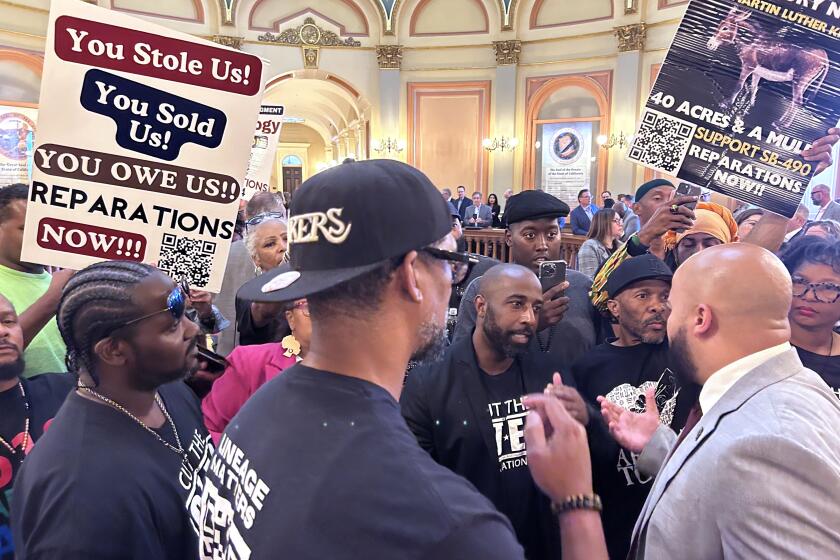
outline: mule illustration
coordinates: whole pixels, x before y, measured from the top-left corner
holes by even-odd
[[[733,105],[745,86],[747,79],[751,79],[749,109],[754,106],[760,82],[764,79],[775,82],[791,82],[792,94],[790,105],[782,117],[773,124],[777,128],[790,126],[802,105],[805,93],[813,85],[812,98],[819,92],[828,73],[830,65],[826,51],[820,48],[804,48],[783,40],[764,30],[758,22],[749,22],[751,12],[733,8],[719,25],[714,36],[709,39],[706,46],[714,52],[722,45],[731,44],[736,47],[741,63],[741,71],[737,87],[729,100],[729,104]]]

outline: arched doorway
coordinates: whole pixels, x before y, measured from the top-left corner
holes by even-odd
[[[303,181],[319,171],[331,166],[345,158],[364,159],[368,157],[368,123],[370,119],[370,105],[353,86],[341,78],[320,70],[301,70],[280,75],[267,82],[264,104],[284,105],[285,109],[284,122],[281,132],[276,156],[275,173],[271,183],[279,190],[290,193]]]
[[[282,172],[282,188],[283,192],[292,195],[301,184],[303,180],[302,170],[303,162],[299,156],[291,154],[284,157],[281,162]]]
[[[600,83],[585,76],[563,76],[548,80],[539,87],[528,102],[526,118],[526,156],[523,171],[523,184],[527,188],[539,188],[562,199],[572,207],[577,206],[577,192],[585,187],[591,190],[595,201],[606,187],[607,169],[607,158],[597,143],[597,137],[609,130],[609,101]]]

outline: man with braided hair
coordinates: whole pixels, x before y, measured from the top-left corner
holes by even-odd
[[[181,380],[196,364],[196,325],[184,316],[188,287],[177,284],[155,268],[139,263],[117,261],[94,264],[77,273],[67,284],[58,309],[58,325],[68,350],[67,365],[78,377],[78,388],[69,395],[47,432],[24,463],[17,480],[12,508],[12,527],[19,560],[56,558],[69,559],[189,559],[197,555],[196,524],[188,513],[201,483],[200,474],[212,449],[202,421],[198,400]]]

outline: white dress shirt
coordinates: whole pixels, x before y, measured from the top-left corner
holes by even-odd
[[[744,357],[720,369],[707,379],[702,388],[699,397],[699,404],[704,415],[708,412],[738,380],[751,371],[769,360],[792,349],[788,341],[779,345],[768,348]]]

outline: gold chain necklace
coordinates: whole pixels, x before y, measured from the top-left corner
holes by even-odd
[[[22,441],[21,450],[22,454],[25,455],[30,436],[29,431],[30,423],[30,419],[29,415],[30,407],[24,388],[21,381],[18,381],[18,387],[24,401],[25,411],[25,419],[24,436]],[[17,453],[16,449],[8,442],[4,438],[0,437],[0,443],[14,455]]]
[[[171,426],[177,444],[177,448],[173,446],[161,437],[157,432],[150,428],[143,422],[120,404],[107,397],[95,391],[90,387],[83,385],[79,385],[78,388],[83,390],[128,416],[148,432],[153,435],[166,447],[182,457],[185,455],[176,427],[165,406],[158,393],[155,394],[155,401],[158,406]]]

